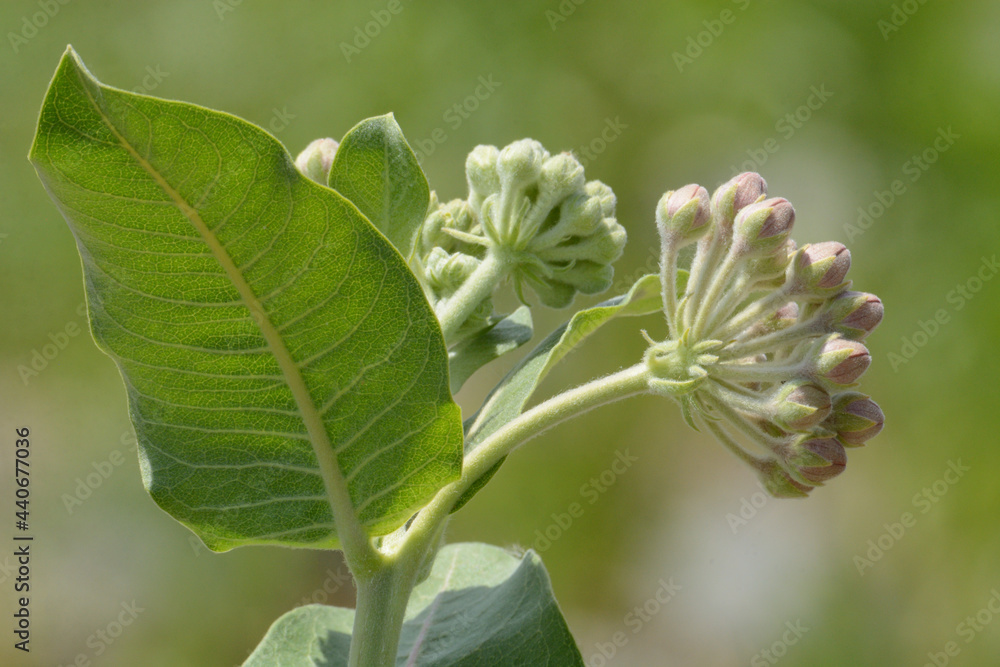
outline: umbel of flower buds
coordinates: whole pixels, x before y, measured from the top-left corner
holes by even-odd
[[[777,497],[800,497],[841,473],[847,464],[846,448],[859,447],[882,430],[885,418],[875,401],[853,389],[872,361],[863,341],[881,322],[884,304],[874,295],[850,290],[851,253],[841,243],[829,242],[799,246],[790,238],[796,215],[791,203],[780,197],[767,198],[767,185],[757,173],[741,173],[708,196],[706,189],[694,184],[666,193],[657,206],[656,218],[662,244],[661,275],[669,339],[653,344],[646,356],[650,390],[677,399],[689,424],[707,427],[721,443],[755,470],[764,486]],[[689,267],[679,267],[680,248],[698,242]]]
[[[612,263],[621,255],[627,236],[615,217],[616,198],[610,188],[598,181],[585,181],[583,165],[570,153],[551,155],[536,141],[524,138],[505,147],[479,146],[469,154],[466,164],[469,198],[441,204],[434,201],[420,232],[415,262],[426,279],[428,296],[440,314],[445,299],[466,296],[437,280],[432,264],[443,261],[435,248],[476,261],[461,259],[462,265],[488,271],[499,265],[512,280],[518,296],[526,302],[525,287],[529,287],[545,306],[566,307],[577,293],[597,294],[611,286],[613,274]],[[481,318],[471,318],[463,327],[467,330],[483,324]],[[490,307],[479,305],[474,312],[486,312]],[[478,279],[470,274],[467,279],[474,282]]]

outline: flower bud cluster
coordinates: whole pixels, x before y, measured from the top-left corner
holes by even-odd
[[[841,243],[829,242],[797,246],[790,238],[796,211],[786,199],[768,196],[765,180],[757,174],[747,172],[732,179],[709,196],[705,188],[691,184],[663,196],[655,212],[662,243],[661,274],[670,339],[652,345],[647,355],[651,391],[671,396],[680,402],[689,424],[703,423],[731,450],[754,468],[767,488],[777,496],[801,496],[839,474],[846,466],[846,448],[861,446],[881,430],[885,418],[875,401],[853,389],[872,361],[864,340],[882,321],[883,304],[875,295],[853,291],[847,277],[852,255]],[[696,242],[689,271],[678,268],[679,249]]]
[[[426,275],[433,303],[447,298],[481,261],[492,254],[504,262],[519,297],[525,302],[524,287],[529,286],[547,307],[566,307],[577,293],[596,294],[611,286],[613,274],[612,263],[621,255],[627,235],[615,217],[616,198],[609,187],[598,181],[585,181],[583,165],[570,153],[551,155],[536,141],[524,138],[505,147],[477,146],[466,161],[469,198],[442,205],[433,204],[420,234],[416,258]],[[476,316],[491,310],[488,305],[482,305]]]

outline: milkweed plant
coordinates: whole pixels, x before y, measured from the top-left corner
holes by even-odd
[[[508,371],[475,414],[462,415],[452,396],[476,370],[532,340],[535,308],[568,308],[577,296],[607,291],[627,239],[610,186],[591,179],[571,152],[552,154],[532,139],[474,148],[466,160],[467,197],[443,202],[432,191],[392,114],[362,121],[338,141],[319,138],[294,159],[267,131],[226,113],[119,90],[97,82],[70,47],[60,62],[43,104],[29,160],[75,237],[82,261],[92,336],[118,366],[126,388],[144,485],[157,504],[217,552],[251,544],[342,550],[358,590],[356,610],[309,604],[279,617],[247,660],[245,666],[584,665],[539,557],[481,544],[445,544],[447,519],[490,480],[509,454],[544,430],[605,404],[645,393],[673,400],[689,426],[710,433],[778,497],[802,497],[844,471],[848,448],[859,447],[883,428],[883,412],[855,386],[872,361],[863,341],[883,317],[879,298],[850,288],[850,252],[836,241],[799,246],[790,238],[796,213],[787,199],[770,196],[762,176],[743,172],[713,191],[691,184],[664,194],[654,212],[661,245],[660,270],[597,306],[577,311]],[[536,388],[552,367],[602,325],[620,316],[664,317],[649,324],[648,349],[633,365],[529,405]],[[523,304],[511,313],[495,313],[494,294],[509,285]]]

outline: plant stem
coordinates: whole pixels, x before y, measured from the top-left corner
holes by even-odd
[[[384,553],[381,566],[366,576],[356,576],[358,595],[348,667],[392,667],[395,663],[405,611],[421,565],[440,540],[443,526],[456,502],[480,477],[518,446],[549,428],[598,406],[645,392],[648,386],[649,372],[644,362],[590,382],[555,396],[522,414],[484,440],[464,461],[462,478],[439,491],[431,502],[421,510],[402,539]]]
[[[495,247],[487,249],[485,257],[476,269],[455,293],[445,301],[442,308],[436,313],[443,333],[446,344],[451,344],[459,328],[463,325],[474,310],[487,298],[491,295],[497,285],[508,273],[514,263]]]
[[[616,373],[590,382],[557,395],[525,412],[488,437],[466,457],[461,478],[442,489],[415,519],[401,545],[399,555],[412,559],[414,551],[423,554],[438,534],[437,526],[447,518],[453,506],[470,487],[499,461],[523,443],[565,420],[578,416],[596,407],[647,391],[650,374],[645,363],[639,363]]]
[[[393,667],[396,662],[399,641],[406,608],[414,585],[420,560],[412,558],[391,560],[382,568],[369,577],[356,578],[357,592],[357,601],[349,656],[348,667]]]

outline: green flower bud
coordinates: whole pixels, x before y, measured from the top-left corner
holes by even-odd
[[[813,361],[812,373],[818,378],[836,386],[851,386],[867,370],[871,362],[871,357],[867,348],[859,342],[842,338],[836,334],[826,339]]]
[[[785,198],[772,198],[743,207],[736,216],[734,223],[734,249],[738,255],[754,257],[764,257],[774,252],[785,244],[794,224],[795,214],[792,206]]]
[[[800,476],[810,483],[818,485],[840,474],[845,469],[847,461],[846,452],[842,444],[833,438],[820,438],[807,436],[793,445],[792,452],[788,458],[788,463],[797,469]]]
[[[478,145],[469,155],[466,161],[466,174],[469,190],[469,202],[473,209],[478,210],[486,197],[500,192],[500,180],[497,170],[497,161],[500,151],[496,146],[488,145]]]
[[[675,191],[667,192],[659,201],[656,211],[656,221],[661,237],[666,243],[668,239],[674,239],[678,247],[696,240],[708,230],[711,217],[710,199],[706,189],[696,184],[689,184]]]
[[[436,308],[447,302],[480,265],[481,259],[462,253],[450,253],[439,247],[433,247],[424,261],[424,275],[431,292],[431,298]],[[488,325],[493,311],[492,297],[488,297],[479,303],[459,330],[459,337],[479,330]]]
[[[824,307],[824,314],[832,330],[851,340],[862,340],[880,324],[884,311],[883,305],[880,299],[875,295],[861,292],[848,291],[840,294],[827,302]]]
[[[444,230],[453,230],[472,234],[476,233],[474,216],[471,206],[464,200],[457,199],[443,204],[439,204],[434,210],[430,211],[421,227],[419,236],[418,255],[425,257],[435,247],[443,248],[449,252],[459,250],[475,252],[468,244],[462,242]]]
[[[313,141],[296,157],[295,166],[302,174],[314,181],[323,185],[327,185],[329,175],[339,143],[331,138],[321,138]]]
[[[773,396],[774,423],[786,431],[808,431],[821,423],[831,413],[831,397],[822,387],[806,381],[793,380],[778,387]]]
[[[774,498],[799,498],[806,497],[811,491],[812,487],[801,483],[792,478],[780,465],[777,461],[770,459],[756,469],[760,483]]]
[[[824,299],[845,289],[847,285],[844,281],[851,264],[851,255],[847,248],[838,242],[825,242],[816,244],[808,244],[798,251],[789,269],[789,287],[793,293]]]
[[[881,431],[884,425],[884,415],[880,407],[866,395],[854,391],[838,394],[833,401],[833,411],[824,424],[837,433],[838,438],[845,446],[854,447],[862,446]]]
[[[543,163],[549,155],[538,141],[528,139],[523,139],[512,143],[499,151],[496,161],[496,169],[502,189],[520,190],[535,184],[539,178]]]
[[[539,189],[538,202],[553,202],[545,212],[546,216],[553,206],[574,194],[584,191],[585,185],[584,166],[571,154],[564,152],[548,158],[543,162],[539,179]]]

